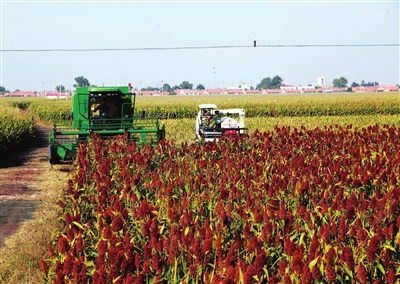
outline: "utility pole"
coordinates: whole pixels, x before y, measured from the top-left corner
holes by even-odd
[[[213,70],[214,80],[214,90],[216,88],[215,83],[215,66],[213,66]]]

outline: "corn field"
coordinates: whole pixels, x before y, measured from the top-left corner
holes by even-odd
[[[10,106],[0,105],[0,155],[4,155],[8,151],[17,149],[28,145],[35,132],[36,128],[34,121],[33,115],[29,114],[18,108]]]

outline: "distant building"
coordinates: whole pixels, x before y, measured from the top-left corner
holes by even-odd
[[[245,94],[261,94],[261,91],[256,89],[252,90],[248,89],[250,90],[245,90],[245,92],[244,90]]]
[[[326,77],[318,77],[317,80],[318,81],[317,85],[322,87],[326,85]]]
[[[296,88],[300,91],[305,90],[314,90],[315,88],[315,86],[299,86]]]
[[[4,96],[15,97],[35,97],[38,95],[34,92],[30,91],[16,91],[14,92],[5,94]]]
[[[206,89],[204,93],[206,95],[222,95],[226,93],[226,89],[222,89],[218,88],[219,89]]]
[[[380,84],[382,85],[370,86],[363,86],[353,87],[352,90],[354,92],[398,92],[399,90],[398,86],[393,84]]]
[[[243,94],[245,92],[241,89],[227,89],[226,92],[228,94],[237,94],[235,95],[239,94]]]
[[[297,87],[294,85],[289,85],[285,84],[283,85],[279,88],[283,91],[292,91],[297,90]]]
[[[249,84],[241,84],[240,87],[240,89],[245,90],[251,90],[251,85]]]

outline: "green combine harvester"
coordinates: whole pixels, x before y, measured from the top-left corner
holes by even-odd
[[[135,104],[136,94],[132,92],[130,84],[128,86],[110,87],[78,87],[72,98],[72,111],[70,114],[70,120],[58,121],[54,121],[54,130],[49,136],[49,156],[51,164],[72,160],[76,154],[78,145],[80,141],[90,139],[90,133],[98,133],[104,139],[127,133],[128,139],[136,141],[138,145],[147,144],[155,145],[161,140],[165,138],[165,125],[161,127],[157,118],[147,118],[144,110],[139,113],[135,113]]]

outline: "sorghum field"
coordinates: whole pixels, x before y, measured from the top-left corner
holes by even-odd
[[[149,115],[160,113],[167,127],[167,139],[155,147],[144,146],[140,148],[121,137],[104,141],[95,135],[80,146],[78,156],[72,166],[63,199],[59,201],[62,212],[63,229],[55,233],[46,256],[40,261],[45,283],[399,283],[400,276],[400,94],[359,94],[348,93],[332,95],[234,96],[137,98],[138,110],[145,109]],[[194,142],[194,120],[198,103],[216,103],[219,108],[241,107],[246,110],[250,137],[222,140],[216,143]]]

